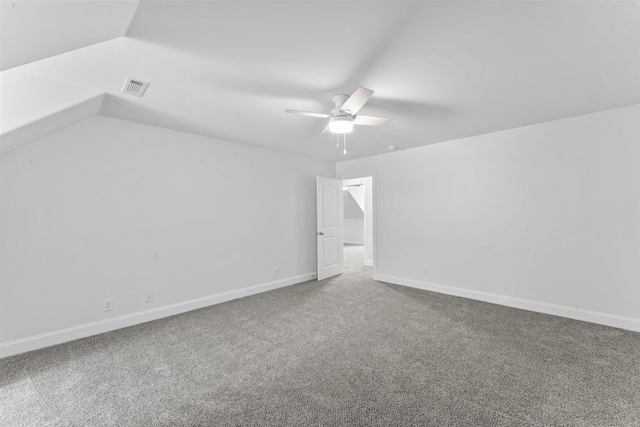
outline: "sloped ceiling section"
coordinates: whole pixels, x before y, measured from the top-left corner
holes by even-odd
[[[0,155],[10,152],[28,143],[74,124],[98,113],[102,104],[104,93],[83,87],[20,72],[17,68],[2,72],[0,76],[0,126],[1,132]]]
[[[640,103],[640,1],[521,2],[487,1],[454,2],[356,1],[165,1],[87,3],[124,3],[102,14],[94,33],[56,27],[34,12],[21,23],[34,33],[62,34],[72,51],[57,55],[33,50],[30,62],[12,70],[105,94],[99,114],[226,140],[335,161],[380,154],[391,144],[408,148]],[[332,109],[331,96],[341,93],[350,94],[360,85],[376,91],[361,113],[394,118],[389,128],[358,127],[348,137],[348,156],[337,150],[335,136],[318,136],[326,123],[320,120],[283,113],[286,108],[323,112]],[[80,1],[25,2],[44,13],[67,14]],[[142,99],[119,92],[127,76],[151,83]],[[3,44],[22,47],[17,30],[3,38]],[[63,21],[73,29],[75,20]]]
[[[0,70],[4,70],[22,65],[115,38],[125,36],[138,5],[139,1],[107,1],[1,0],[0,5],[0,47],[2,54],[0,58]]]
[[[35,74],[28,72],[28,65],[72,51],[124,36],[138,7],[139,0],[89,1],[67,1],[1,0],[0,5],[0,69],[0,154],[5,154],[26,144],[98,113],[105,95],[100,88],[79,85],[71,79],[52,79],[48,73]]]

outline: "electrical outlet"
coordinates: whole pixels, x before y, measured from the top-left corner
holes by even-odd
[[[275,276],[279,276],[279,269],[277,266],[275,269],[274,267],[273,274]]]
[[[424,277],[429,277],[429,269],[424,269],[424,273],[423,271]]]
[[[154,292],[146,292],[145,297],[145,301],[146,303],[150,303],[154,302]]]
[[[113,309],[113,299],[104,299],[103,302],[103,311],[112,311]]]

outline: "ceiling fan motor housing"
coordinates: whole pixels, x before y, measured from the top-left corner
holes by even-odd
[[[354,125],[352,116],[347,112],[340,110],[349,97],[349,95],[339,94],[332,97],[335,107],[331,112],[332,116],[330,119],[329,128],[332,133],[339,134],[344,134],[352,131]]]

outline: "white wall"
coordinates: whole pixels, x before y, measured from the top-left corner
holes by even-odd
[[[344,243],[354,245],[364,245],[364,226],[365,228],[364,218],[344,218]]]
[[[640,330],[640,104],[627,107],[356,160],[339,163],[336,168],[340,179],[375,173],[377,279],[622,327]]]
[[[109,118],[96,116],[1,157],[1,179],[0,350],[7,354],[142,321],[237,296],[237,291],[256,285],[267,285],[251,292],[307,280],[315,273],[315,175],[333,176],[334,166],[316,160]],[[106,298],[114,299],[114,311],[103,313],[102,302]],[[146,304],[144,298],[145,291],[155,291],[155,303]],[[148,310],[162,307],[172,308],[149,314]],[[274,266],[280,269],[280,277],[273,277]]]

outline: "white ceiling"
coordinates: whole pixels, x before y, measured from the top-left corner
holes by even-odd
[[[101,2],[91,10],[78,1],[17,2],[14,8],[2,3],[2,64],[17,64],[33,61],[8,71],[40,76],[106,94],[100,114],[167,128],[334,161],[383,153],[390,144],[407,148],[640,103],[640,1],[472,1],[468,2],[348,1],[161,1]],[[332,108],[331,96],[340,93],[350,94],[360,85],[376,91],[361,113],[395,118],[388,128],[357,127],[347,138],[349,153],[346,157],[335,149],[335,136],[319,137],[325,121],[282,113],[285,108],[327,112]],[[127,76],[151,82],[143,99],[119,93]],[[41,49],[35,42],[44,36],[55,49]],[[8,19],[23,32],[3,30]],[[3,92],[3,117],[11,107]],[[10,112],[13,121],[27,115],[19,112]],[[28,4],[29,13],[16,13]],[[69,51],[56,56],[63,45]],[[55,15],[56,26],[46,22]],[[131,21],[125,34],[122,25]]]

